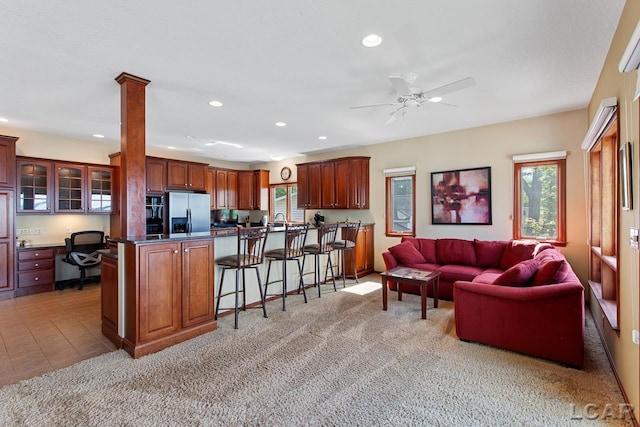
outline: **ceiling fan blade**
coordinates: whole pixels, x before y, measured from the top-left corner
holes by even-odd
[[[349,108],[354,109],[367,108],[371,107],[388,106],[392,106],[399,105],[399,103],[393,102],[388,102],[386,103],[375,104],[356,106],[352,106]]]
[[[413,94],[413,92],[411,88],[404,78],[399,76],[388,76],[388,78],[398,94],[398,95],[403,96],[409,96]]]
[[[464,79],[445,85],[439,87],[422,93],[422,96],[428,98],[438,97],[443,95],[474,86],[476,83],[474,79],[470,77]]]
[[[402,106],[391,113],[390,114],[388,118],[385,122],[385,124],[389,124],[394,122],[399,117],[397,116],[402,115],[404,120],[404,115],[406,107]]]

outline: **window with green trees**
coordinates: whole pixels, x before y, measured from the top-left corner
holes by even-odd
[[[514,239],[529,238],[561,245],[566,243],[565,224],[565,199],[564,195],[565,181],[565,158],[556,160],[516,163],[514,167],[515,200],[514,213]]]
[[[406,176],[390,176],[386,177],[386,236],[415,236],[415,175],[408,175]]]

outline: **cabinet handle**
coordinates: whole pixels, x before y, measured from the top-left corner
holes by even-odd
[[[174,250],[173,252],[174,254],[178,254],[179,251],[178,250]]]
[[[36,277],[35,276],[34,281],[38,281],[39,279],[40,278]]]
[[[185,253],[189,251],[188,250],[186,247],[184,250]]]
[[[39,253],[36,252],[34,256],[37,257],[39,256]]]
[[[36,262],[35,267],[39,267],[39,264],[37,263]]]

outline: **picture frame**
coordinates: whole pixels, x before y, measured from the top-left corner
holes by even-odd
[[[621,145],[619,149],[619,161],[620,179],[621,205],[623,210],[629,210],[633,209],[632,176],[632,146],[630,142],[628,142]]]
[[[432,224],[463,225],[492,225],[491,196],[491,167],[476,168],[431,172],[431,210]]]

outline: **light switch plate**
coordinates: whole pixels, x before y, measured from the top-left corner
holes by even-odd
[[[635,227],[630,227],[630,248],[634,250],[638,250],[639,248],[639,240],[638,242],[639,236],[639,229]]]

